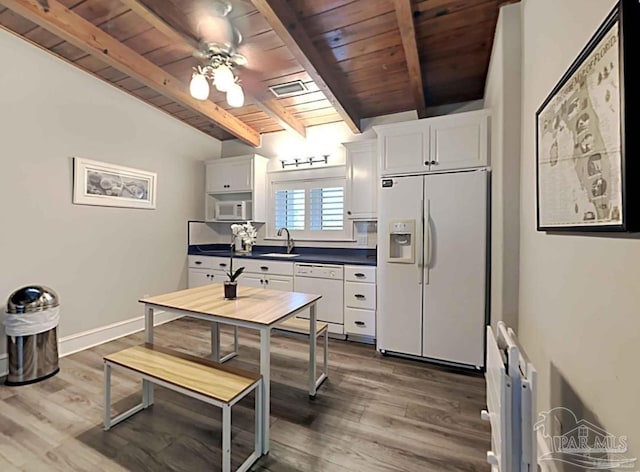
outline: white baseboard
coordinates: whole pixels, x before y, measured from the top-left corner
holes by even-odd
[[[138,317],[64,337],[59,339],[58,344],[59,355],[62,357],[99,345],[144,330],[144,316]],[[154,325],[156,326],[181,318],[181,315],[159,311],[154,316]],[[4,376],[8,374],[8,354],[0,354],[0,377]]]

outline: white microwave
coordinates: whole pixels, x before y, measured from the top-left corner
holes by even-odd
[[[221,220],[247,220],[251,218],[250,211],[250,201],[218,201],[216,204],[216,219]]]

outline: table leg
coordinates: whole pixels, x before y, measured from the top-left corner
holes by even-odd
[[[154,309],[145,304],[145,342],[153,345],[154,337]],[[153,384],[145,380],[142,381],[143,399],[143,406],[146,408],[154,403],[154,388]]]
[[[313,399],[316,395],[316,347],[317,341],[316,337],[317,331],[316,302],[310,306],[310,331],[309,340],[310,344],[309,349],[309,396]]]
[[[262,376],[263,385],[262,392],[263,397],[262,414],[262,420],[261,425],[263,430],[262,437],[263,441],[262,446],[262,454],[267,454],[269,451],[269,437],[270,403],[270,336],[271,332],[270,328],[261,329],[260,336],[260,372]]]
[[[220,362],[220,331],[218,322],[211,322],[211,345],[212,359],[216,362]]]

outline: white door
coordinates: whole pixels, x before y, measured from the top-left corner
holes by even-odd
[[[202,286],[207,285],[211,282],[209,275],[211,271],[208,269],[189,269],[188,274],[188,287],[193,288]]]
[[[422,231],[422,214],[423,176],[382,179],[384,183],[379,189],[378,243],[377,302],[378,307],[377,322],[377,349],[420,356],[422,352],[422,269],[421,265]],[[390,245],[389,224],[395,220],[411,220],[415,222],[415,263],[388,262]]]
[[[347,218],[352,219],[375,219],[377,212],[377,146],[374,140],[360,142],[346,143],[344,145],[347,150],[348,195]]]
[[[400,123],[382,127],[378,132],[380,176],[428,171],[430,167],[429,155],[430,151],[429,144],[430,137],[428,120],[421,120],[408,123]]]
[[[435,118],[431,120],[431,137],[430,141],[431,149],[431,170],[445,170],[487,166],[488,114],[486,110],[481,111],[457,114]]]
[[[483,366],[486,306],[487,178],[486,170],[455,173],[429,175],[425,177],[424,203],[425,207],[425,227],[428,221],[429,232],[425,232],[423,348],[422,355],[426,357],[476,366]]]
[[[237,279],[239,287],[240,286],[257,288],[261,288],[264,286],[263,275],[259,274],[244,273]]]
[[[252,183],[251,174],[252,176],[252,163],[251,159],[246,159],[238,160],[234,159],[227,162],[223,159],[207,165],[206,174],[207,192],[226,192],[251,191]]]
[[[264,279],[265,284],[264,287],[271,290],[277,290],[291,292],[293,291],[293,277],[285,276],[277,276],[272,275],[268,276],[265,276]]]

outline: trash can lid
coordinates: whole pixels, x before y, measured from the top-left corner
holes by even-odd
[[[59,305],[59,300],[57,294],[51,289],[47,287],[33,285],[20,288],[11,294],[7,303],[7,313],[25,313],[45,310]]]

